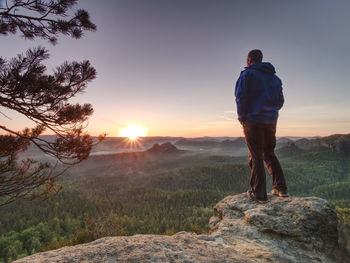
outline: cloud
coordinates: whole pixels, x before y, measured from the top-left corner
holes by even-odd
[[[329,104],[324,104],[322,105],[312,105],[301,107],[295,107],[282,110],[281,115],[283,119],[289,122],[298,121],[296,122],[304,121],[308,121],[312,123],[319,122],[348,122],[350,114],[350,108],[347,106],[339,105],[337,106]]]
[[[204,130],[210,128],[206,125],[203,125],[195,127],[181,128],[177,130]]]
[[[234,117],[236,116],[236,111],[231,110],[228,110],[224,111],[222,115],[218,115],[219,118],[229,121],[235,121],[238,120]]]
[[[219,114],[215,116],[218,120],[214,121],[206,122],[201,125],[193,127],[182,128],[178,130],[203,130],[217,128],[225,128],[232,125],[236,124],[237,119],[236,116],[236,111],[232,110],[226,110],[221,114]],[[224,121],[221,120],[223,119]]]

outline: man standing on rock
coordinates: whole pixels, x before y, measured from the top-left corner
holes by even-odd
[[[247,67],[241,73],[236,85],[235,90],[238,118],[243,127],[245,137],[248,148],[249,156],[249,165],[251,169],[250,188],[247,192],[249,199],[263,203],[268,201],[266,190],[266,177],[264,167],[265,164],[272,178],[273,188],[271,194],[283,197],[288,197],[285,180],[281,166],[274,152],[276,144],[276,127],[278,116],[278,112],[283,105],[284,99],[281,80],[275,74],[275,70],[272,64],[267,62],[262,62],[263,55],[260,50],[256,49],[249,52],[247,58]]]

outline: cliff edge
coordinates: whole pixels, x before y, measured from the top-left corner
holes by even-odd
[[[210,220],[209,224],[211,231],[208,235],[183,232],[177,233],[172,236],[154,235],[143,235],[108,237],[102,238],[90,243],[68,247],[40,253],[15,261],[35,263],[44,262],[99,262],[220,262],[244,263],[257,262],[282,262],[286,263],[315,262],[327,262],[331,263],[350,262],[349,255],[338,247],[337,216],[325,200],[316,197],[296,198],[281,198],[269,195],[270,202],[266,204],[259,204],[249,200],[245,193],[234,196],[228,196],[219,202],[214,208],[214,215]]]

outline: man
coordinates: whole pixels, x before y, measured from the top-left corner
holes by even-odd
[[[278,116],[278,112],[283,105],[284,100],[281,81],[275,74],[275,70],[272,64],[266,62],[262,62],[263,55],[260,50],[256,49],[249,52],[247,58],[247,67],[241,73],[236,85],[235,90],[238,118],[243,127],[245,137],[248,148],[249,156],[249,165],[251,169],[250,188],[247,193],[248,197],[252,200],[262,203],[268,202],[266,190],[266,179],[264,162],[272,178],[273,189],[271,194],[283,197],[288,197],[284,175],[280,164],[274,152],[276,141],[276,127]]]

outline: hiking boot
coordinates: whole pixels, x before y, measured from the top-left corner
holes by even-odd
[[[260,199],[256,197],[254,193],[250,190],[248,190],[247,193],[248,198],[253,201],[263,204],[270,202],[267,200],[269,199]]]
[[[277,189],[272,189],[274,190],[271,190],[270,194],[281,197],[289,197],[289,196],[286,191],[281,191]]]

